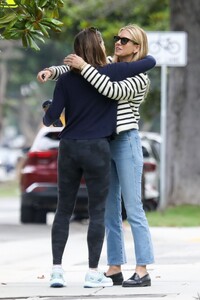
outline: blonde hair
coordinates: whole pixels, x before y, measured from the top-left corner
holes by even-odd
[[[133,41],[139,45],[139,50],[133,57],[132,61],[137,61],[144,58],[144,57],[148,55],[148,41],[146,32],[140,27],[138,25],[134,24],[130,24],[120,28],[119,33],[123,30],[127,30],[131,35]],[[148,76],[148,78],[147,87],[144,96],[143,101],[145,100],[149,92],[150,86],[150,80]]]
[[[132,38],[139,46],[139,51],[134,55],[133,60],[134,61],[140,60],[141,59],[145,57],[148,53],[148,41],[146,32],[141,28],[138,25],[134,24],[130,24],[121,28],[120,27],[119,33],[123,30],[127,30],[131,34]]]

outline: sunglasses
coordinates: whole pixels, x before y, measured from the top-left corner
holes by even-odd
[[[125,37],[115,36],[114,37],[114,41],[115,43],[119,41],[120,41],[122,45],[126,45],[130,40],[133,44],[138,45],[140,45],[138,43],[133,40],[130,39]]]

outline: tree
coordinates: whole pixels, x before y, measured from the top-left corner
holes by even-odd
[[[6,96],[6,91],[9,74],[8,76],[8,70],[7,65],[9,60],[12,59],[17,59],[17,60],[22,58],[22,54],[16,50],[19,43],[19,41],[2,41],[1,44],[0,63],[0,135],[1,135],[3,124],[3,120],[2,105],[4,104]]]
[[[113,35],[115,35],[120,27],[131,23],[135,23],[147,30],[167,30],[169,25],[169,0],[142,0],[138,1],[134,0],[95,0],[89,0],[85,1],[79,0],[64,0],[64,6],[60,14],[61,19],[64,24],[60,38],[68,39],[72,38],[72,42],[75,34],[80,30],[86,27],[93,26],[98,28],[102,32],[105,42],[107,51],[109,55],[113,53]]]
[[[200,2],[195,0],[171,0],[170,4],[171,12],[171,30],[176,31],[185,31],[188,35],[188,63],[186,67],[180,68],[171,68],[169,76],[169,86],[167,116],[167,161],[166,176],[167,180],[166,185],[166,189],[168,204],[182,204],[186,203],[195,204],[200,204],[199,188],[200,184],[200,132],[199,134],[200,126],[199,122],[200,110],[200,86],[199,81],[200,67],[199,63],[200,59],[200,41],[199,37],[200,25],[200,19],[199,15],[200,7]]]
[[[17,128],[19,132],[26,136],[26,132],[27,127],[23,125],[27,120],[31,120],[31,128],[28,129],[28,136],[34,135],[41,118],[40,111],[42,105],[38,102],[52,97],[53,83],[42,85],[38,85],[37,94],[32,93],[27,97],[20,94],[21,86],[29,86],[29,84],[36,80],[36,75],[39,70],[49,65],[57,64],[61,64],[64,56],[72,51],[73,40],[76,33],[83,28],[89,26],[94,26],[99,28],[103,35],[108,53],[113,54],[113,37],[119,28],[129,23],[137,23],[146,30],[168,30],[169,17],[168,0],[143,0],[139,1],[133,0],[89,0],[85,1],[79,0],[67,0],[63,1],[43,0],[14,0],[18,4],[18,8],[0,8],[0,33],[4,38],[0,43],[0,48],[2,51],[0,54],[0,60],[8,70],[4,72],[2,77],[0,73],[0,81],[7,78],[7,82],[4,86],[4,100],[0,99],[0,112],[3,111],[1,120],[7,125],[13,125]],[[23,41],[23,35],[30,33],[37,50],[40,46],[40,51],[34,51],[34,47],[31,49],[31,44],[24,44],[25,48],[19,48],[23,56],[22,60],[18,61],[11,56],[7,63],[3,59],[4,52],[8,51],[1,46],[8,40],[16,39],[20,42]],[[147,111],[149,120],[153,119],[155,114],[159,113],[157,107],[159,107],[159,84],[153,78],[152,81],[152,90],[141,109],[141,119],[147,120]],[[46,28],[51,38],[46,40],[44,45],[36,37],[46,37],[38,35],[38,31],[42,33],[44,29],[42,25],[46,17],[60,20],[65,26],[58,26],[59,32]],[[27,105],[23,112],[27,114],[26,119],[21,114],[20,108],[24,106],[23,101]],[[154,72],[156,73],[158,68],[155,68],[151,73],[152,78]],[[5,0],[0,0],[0,6],[5,2]],[[35,107],[38,107],[39,112],[35,112]],[[26,120],[22,122],[22,117]],[[21,19],[22,24],[19,24]],[[7,71],[8,76],[5,76]]]
[[[52,30],[58,32],[62,31],[60,28],[63,24],[55,18],[58,18],[58,9],[63,6],[63,1],[61,0],[54,1],[50,0],[15,0],[16,6],[8,8],[4,0],[0,0],[1,11],[0,12],[0,38],[4,39],[13,40],[17,40],[21,39],[24,47],[27,48],[29,47],[35,50],[40,50],[39,46],[37,45],[37,41],[44,42],[44,38],[49,38],[49,31]]]
[[[56,1],[48,0],[37,0],[33,1],[29,0],[19,0],[11,1],[11,3],[17,5],[7,6],[7,1],[0,0],[0,135],[3,127],[3,110],[2,108],[5,101],[7,83],[9,78],[7,68],[8,61],[18,57],[19,54],[14,47],[17,43],[18,47],[20,39],[24,48],[31,48],[35,50],[40,50],[37,42],[45,42],[44,38],[50,38],[49,31],[61,32],[62,22],[57,20],[59,16],[58,11],[63,5],[63,1],[61,0]]]

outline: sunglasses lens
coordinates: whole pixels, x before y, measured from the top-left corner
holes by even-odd
[[[125,38],[121,38],[121,43],[122,45],[126,45],[128,43],[129,39],[124,37]]]
[[[114,41],[115,43],[119,41],[121,41],[122,46],[123,45],[126,45],[129,41],[129,39],[125,37],[122,37],[122,38],[119,36],[114,36]]]
[[[119,41],[120,39],[120,37],[118,36],[114,36],[114,38],[113,38],[115,43]]]

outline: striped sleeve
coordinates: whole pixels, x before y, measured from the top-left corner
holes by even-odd
[[[109,77],[103,74],[100,74],[97,69],[88,64],[87,64],[83,70],[81,71],[81,75],[93,86],[97,89],[99,93],[103,94],[105,96],[114,100],[127,100],[132,99],[138,94],[142,92],[146,89],[147,83],[147,75],[143,73],[133,77],[125,79],[125,80],[117,82],[115,81],[112,82]]]
[[[49,78],[49,80],[57,80],[60,76],[61,75],[69,71],[70,71],[70,67],[67,65],[62,65],[58,66],[52,66],[48,68],[51,70],[52,74]]]

